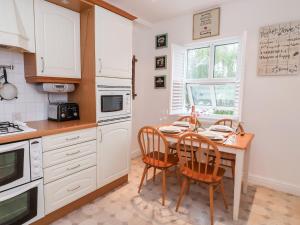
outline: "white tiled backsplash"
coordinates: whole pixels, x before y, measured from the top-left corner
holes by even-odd
[[[8,77],[8,81],[16,86],[18,90],[18,98],[14,100],[6,101],[0,101],[0,121],[12,121],[16,120],[27,121],[31,121],[47,119],[48,96],[47,93],[39,92],[36,88],[34,84],[30,84],[26,83],[24,75],[24,67],[23,54],[21,53],[8,50],[4,49],[0,49],[0,65],[13,65],[15,70],[7,70]],[[58,97],[63,100],[67,100],[67,94],[62,94],[64,95],[51,96],[51,101]],[[0,77],[2,74],[2,68],[0,71]],[[1,81],[3,84],[3,79]]]

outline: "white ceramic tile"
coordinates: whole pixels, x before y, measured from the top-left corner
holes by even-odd
[[[13,100],[9,101],[0,101],[0,121],[10,121],[14,120],[18,118],[24,121],[42,120],[47,118],[48,97],[46,93],[41,92],[37,91],[35,85],[26,83],[24,75],[24,65],[23,54],[18,52],[11,51],[4,49],[0,49],[0,65],[4,64],[7,65],[14,65],[14,70],[7,70],[8,76],[8,81],[12,83],[17,86],[18,92],[18,99]],[[54,99],[58,99],[63,101],[67,101],[67,94],[60,95],[56,95]],[[0,71],[0,75],[3,73]]]

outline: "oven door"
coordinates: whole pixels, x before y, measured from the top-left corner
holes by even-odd
[[[30,170],[29,149],[29,145],[28,141],[20,142],[9,144],[0,145],[0,192],[26,183],[30,182]]]
[[[21,224],[26,225],[31,223],[43,217],[44,215],[44,208],[43,185],[43,181],[41,178],[40,180],[23,185],[17,187],[0,193],[0,225],[19,225]]]
[[[130,106],[131,102],[130,96],[130,90],[102,90],[98,91],[98,97],[97,95],[98,101],[97,108],[98,120],[100,120],[104,118],[110,118],[123,116],[127,115],[131,113],[131,108]]]

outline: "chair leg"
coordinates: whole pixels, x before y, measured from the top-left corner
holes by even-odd
[[[232,175],[233,181],[235,177],[235,161],[234,160],[232,161],[231,162]]]
[[[225,193],[223,180],[221,180],[220,185],[220,191],[221,191],[224,203],[226,209],[228,209],[228,205]]]
[[[162,180],[162,203],[163,207],[165,205],[166,191],[166,171],[164,168],[162,171],[162,177],[163,175]]]
[[[213,185],[210,185],[209,188],[210,204],[210,211],[211,225],[215,224],[214,223],[214,189]]]
[[[153,182],[155,182],[156,172],[156,168],[154,166],[153,177]]]
[[[141,189],[141,188],[143,184],[145,176],[148,170],[148,166],[146,164],[145,166],[141,180],[138,191],[139,194]]]
[[[176,170],[177,180],[178,178],[178,183],[181,184],[181,179],[180,168],[177,166],[175,166]]]
[[[181,189],[178,201],[177,202],[176,208],[176,212],[178,212],[179,207],[183,198],[187,185],[188,181],[188,178],[186,177],[185,176],[181,186]]]
[[[190,192],[190,182],[191,184],[190,179],[188,179],[187,182],[187,192],[185,193],[189,194]]]

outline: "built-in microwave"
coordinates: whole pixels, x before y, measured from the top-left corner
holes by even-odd
[[[130,81],[119,80],[115,80],[112,83],[110,79],[109,82],[103,82],[97,83],[97,118],[98,122],[103,123],[103,122],[116,120],[124,118],[131,118],[131,86]]]

